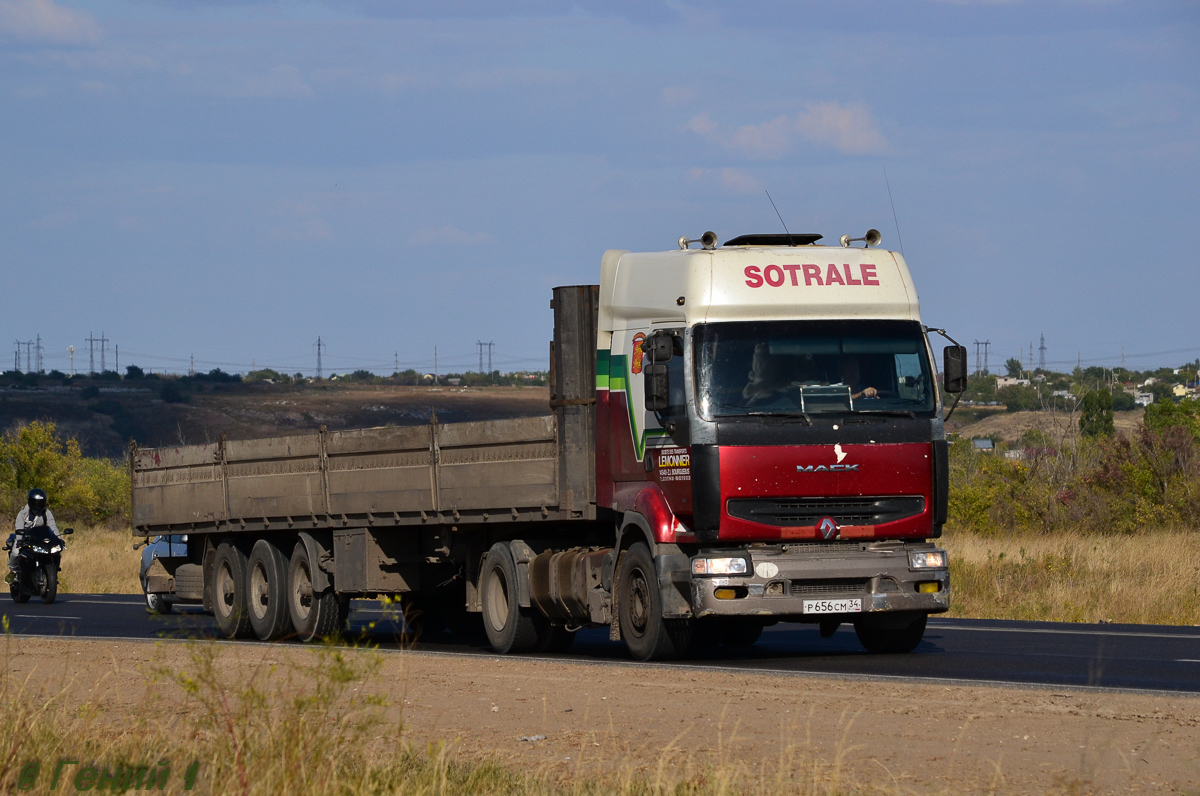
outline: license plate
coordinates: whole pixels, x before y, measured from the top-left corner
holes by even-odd
[[[837,599],[833,600],[803,600],[803,613],[808,614],[829,614],[862,612],[861,599]]]

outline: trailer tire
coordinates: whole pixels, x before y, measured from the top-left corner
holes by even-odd
[[[220,632],[224,637],[232,639],[248,636],[250,632],[249,614],[246,596],[246,584],[247,560],[245,555],[238,547],[224,541],[218,546],[214,560],[212,589],[215,619]]]
[[[861,644],[870,654],[892,654],[912,652],[920,643],[926,628],[927,614],[919,614],[911,623],[897,627],[881,625],[869,619],[861,619],[855,622],[855,630]]]
[[[631,655],[640,661],[663,660],[679,657],[688,649],[691,640],[692,622],[687,619],[663,619],[661,596],[654,561],[646,544],[639,542],[631,546],[622,556],[618,576],[618,614],[621,634]]]
[[[528,652],[536,649],[539,638],[537,619],[534,608],[522,609],[518,601],[517,569],[508,544],[495,543],[485,557],[480,577],[483,622],[490,644],[496,652],[503,654]]]
[[[292,627],[288,603],[288,561],[277,547],[265,539],[260,539],[255,543],[248,560],[246,589],[250,623],[255,635],[262,641],[271,641],[284,637]]]
[[[331,587],[320,593],[314,593],[312,572],[316,564],[310,560],[305,544],[301,541],[296,544],[287,568],[287,599],[288,613],[297,637],[306,642],[339,634],[344,628],[348,614],[349,600],[338,596]]]

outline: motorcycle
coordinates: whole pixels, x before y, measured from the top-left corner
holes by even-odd
[[[44,604],[50,604],[56,601],[61,555],[65,543],[44,526],[35,526],[22,531],[22,537],[16,548],[12,570],[8,577],[11,597],[15,603],[24,603],[34,596],[39,596]],[[12,548],[16,533],[10,535],[3,549],[7,551]],[[74,533],[72,527],[61,531],[64,536]]]

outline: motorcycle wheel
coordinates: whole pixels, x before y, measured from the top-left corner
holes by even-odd
[[[52,604],[55,600],[57,595],[58,581],[58,568],[52,564],[47,564],[42,567],[43,576],[41,579],[41,599],[44,604]]]
[[[28,594],[21,590],[16,580],[10,583],[10,594],[14,603],[22,604],[28,602],[29,598]]]

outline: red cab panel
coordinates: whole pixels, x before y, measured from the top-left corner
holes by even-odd
[[[787,539],[818,540],[835,538],[826,523],[826,537],[818,527],[825,516],[834,518],[839,538],[925,538],[932,535],[932,445],[928,443],[901,443],[897,444],[776,446],[722,446],[720,452],[721,515],[719,536],[721,540],[763,541]]]

